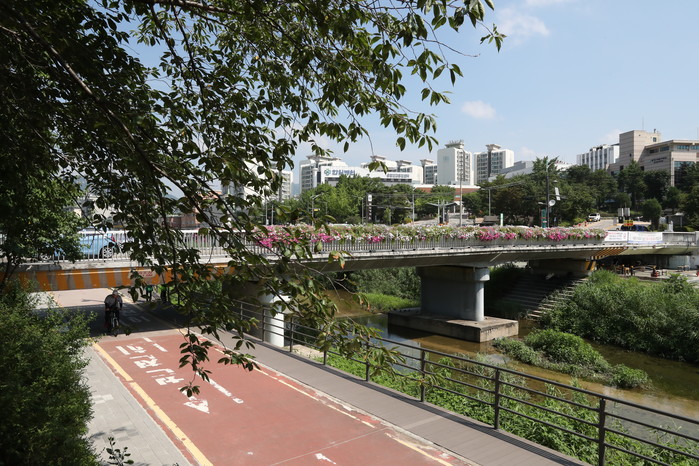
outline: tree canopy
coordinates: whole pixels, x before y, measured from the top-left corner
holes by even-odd
[[[431,148],[434,144],[435,117],[402,104],[412,94],[431,106],[448,101],[445,93],[434,89],[441,75],[453,84],[462,74],[458,61],[465,56],[440,42],[439,30],[478,26],[487,30],[481,42],[493,42],[498,49],[504,36],[484,24],[486,7],[494,8],[491,0],[451,2],[401,0],[397,2],[216,0],[209,2],[170,0],[25,1],[11,0],[0,3],[0,85],[3,89],[0,110],[4,130],[0,156],[4,169],[41,183],[49,179],[71,181],[83,176],[98,208],[109,208],[114,215],[96,215],[89,220],[96,226],[126,225],[131,238],[125,247],[135,260],[160,272],[170,267],[183,310],[197,313],[202,280],[219,280],[218,293],[206,300],[209,329],[243,329],[230,314],[226,291],[253,280],[260,284],[261,292],[283,297],[281,307],[303,301],[306,315],[325,323],[333,312],[310,280],[288,280],[291,260],[285,258],[273,264],[244,246],[235,232],[253,232],[262,222],[246,213],[262,207],[266,195],[279,189],[278,171],[289,166],[300,145],[309,145],[316,154],[326,153],[319,140],[328,139],[346,145],[368,135],[362,118],[371,115],[396,134],[396,145],[402,149],[408,142]],[[195,249],[186,249],[164,219],[173,210],[195,214],[227,250],[236,274],[215,277]],[[224,196],[213,188],[219,184],[247,187],[253,194],[245,197]],[[190,345],[185,359],[196,368],[202,346]],[[292,259],[310,253],[310,248],[295,248]],[[244,357],[228,352],[229,361],[240,362]],[[283,211],[288,220],[298,218],[299,212]]]

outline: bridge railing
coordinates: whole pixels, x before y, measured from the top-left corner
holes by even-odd
[[[458,413],[541,444],[598,465],[627,464],[699,464],[699,419],[664,411],[555,381],[531,375],[460,355],[450,354],[379,337],[349,359],[354,368],[349,371],[369,382],[374,368],[370,355],[372,349],[388,347],[399,352],[403,359],[394,366],[396,380],[404,380],[391,386],[417,400],[438,405],[448,410],[455,406],[463,407]],[[288,318],[285,322],[265,319],[266,314],[259,308],[241,304],[237,309],[241,316],[258,319],[263,338],[268,334],[282,335],[290,353],[302,346],[308,349],[298,353],[307,354],[318,331]],[[328,365],[340,355],[333,351],[317,352],[316,358]]]
[[[545,246],[549,248],[568,247],[575,245],[596,245],[600,244],[611,245],[632,244],[627,240],[616,240],[611,243],[600,238],[571,238],[552,240],[542,238],[526,239],[522,238],[483,240],[474,237],[458,238],[445,236],[425,238],[388,237],[376,240],[370,238],[336,239],[325,237],[321,240],[314,239],[320,244],[316,252],[325,253],[341,250],[351,253],[376,252],[421,251],[453,249],[472,249],[479,250],[497,248],[532,248]],[[176,244],[176,247],[197,249],[202,257],[220,258],[228,256],[224,247],[220,244],[216,236],[209,234],[203,234],[198,230],[182,230]],[[124,246],[130,241],[126,231],[108,231],[103,234],[114,241],[114,246],[108,256],[101,253],[84,256],[80,261],[120,261],[129,260],[129,255]],[[281,243],[268,243],[263,235],[243,237],[240,243],[253,252],[262,255],[273,255],[278,252]],[[697,233],[664,232],[658,244],[697,246]],[[63,255],[58,252],[43,260],[59,262],[67,260]],[[634,235],[647,235],[637,231]],[[658,233],[648,233],[656,238]]]

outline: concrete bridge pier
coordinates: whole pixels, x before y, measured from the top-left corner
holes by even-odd
[[[283,312],[280,310],[273,314],[272,310],[277,302],[281,301],[278,296],[270,294],[261,295],[259,299],[264,308],[264,316],[263,333],[262,337],[265,342],[280,348],[284,346],[285,321]]]
[[[241,300],[245,302],[250,302],[249,297],[256,297],[257,301],[255,304],[249,307],[243,305],[240,310],[241,317],[259,319],[258,325],[250,330],[250,334],[261,339],[265,342],[278,347],[284,347],[285,337],[285,317],[278,304],[282,300],[279,296],[272,294],[263,292],[261,283],[249,281],[243,285],[225,290],[234,301]],[[277,312],[273,313],[274,308]]]
[[[473,266],[436,266],[417,268],[421,281],[421,309],[400,310],[389,313],[389,324],[406,327],[475,342],[482,342],[501,337],[518,335],[518,322],[516,321],[485,316],[485,282],[490,278],[489,267]]]
[[[436,266],[417,268],[418,274],[421,279],[422,312],[435,315],[444,315],[459,319],[479,322],[485,320],[484,307],[485,296],[483,284],[490,279],[488,267]]]

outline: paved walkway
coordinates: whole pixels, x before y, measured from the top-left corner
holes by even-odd
[[[91,346],[88,351],[89,363],[86,373],[92,395],[94,416],[89,425],[89,437],[93,443],[95,451],[99,452],[103,464],[108,464],[109,456],[105,450],[109,446],[108,437],[114,438],[116,448],[122,449],[126,447],[136,465],[177,465],[184,466],[191,464],[165,432],[162,426],[157,423],[119,380],[115,376],[112,370]]]
[[[306,454],[285,458],[283,464],[306,464],[331,461],[328,451],[335,454],[335,464],[395,464],[399,454],[406,455],[400,462],[404,464],[430,463],[484,465],[548,465],[581,463],[550,450],[469,419],[411,399],[399,393],[370,383],[260,342],[252,352],[262,367],[281,373],[282,385],[289,385],[326,405],[334,405],[334,409],[351,413],[366,425],[379,420],[389,438],[422,451],[418,456],[405,449],[389,454],[385,447],[374,449],[374,441],[343,449],[339,445],[364,437],[378,439],[375,435],[364,434],[347,437],[349,429],[359,429],[355,424],[335,431],[320,421],[328,416],[306,418],[303,414],[277,420],[262,413],[239,423],[236,414],[226,414],[227,427],[215,427],[209,421],[197,426],[190,406],[183,408],[182,394],[175,390],[161,396],[147,388],[147,377],[139,381],[133,365],[128,374],[118,371],[110,358],[127,358],[126,346],[137,339],[170,345],[169,339],[174,330],[163,321],[131,304],[124,320],[134,319],[134,333],[130,336],[108,337],[99,342],[100,357],[93,356],[87,377],[93,392],[95,418],[90,427],[90,434],[98,450],[108,436],[116,437],[117,447],[127,446],[137,464],[198,464],[207,463],[191,451],[212,451],[213,447],[228,448],[232,459],[241,450],[229,439],[256,431],[250,447],[273,451],[285,443],[289,449],[297,442],[312,444],[320,437],[327,439],[324,449],[308,450]],[[107,290],[97,290],[95,297],[86,297],[87,290],[56,293],[58,302],[65,306],[95,306]],[[252,406],[262,406],[274,402],[280,394],[267,389],[257,380],[246,394],[245,402]],[[244,378],[225,386],[235,395],[255,374],[245,373]],[[246,464],[281,464],[258,456],[255,461],[245,461]],[[212,367],[215,378],[223,378],[226,367]],[[160,309],[156,314],[168,320],[175,317]],[[241,464],[217,458],[212,464]],[[170,418],[164,421],[158,410],[166,411]],[[306,437],[289,443],[291,437],[298,439],[302,429]],[[286,401],[277,406],[285,410],[291,402]],[[201,399],[189,401],[202,408]],[[138,393],[142,389],[149,392],[145,398]],[[100,332],[100,324],[95,324],[93,331]],[[426,454],[436,452],[444,453],[430,456]]]

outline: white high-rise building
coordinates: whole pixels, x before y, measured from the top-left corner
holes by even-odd
[[[362,163],[359,167],[368,170],[369,163],[377,162],[381,162],[386,169],[385,173],[380,169],[363,176],[377,177],[380,178],[384,184],[406,183],[415,184],[423,184],[423,166],[413,165],[411,161],[403,160],[392,161],[383,156],[377,155],[373,155],[370,162]]]
[[[607,144],[590,148],[588,152],[576,156],[577,165],[587,165],[592,171],[601,170],[607,170],[611,164],[616,163],[619,156],[620,144],[606,145]]]
[[[299,167],[301,192],[314,188],[322,184],[328,184],[335,187],[342,176],[355,177],[365,177],[376,178],[386,185],[405,184],[418,185],[423,183],[423,167],[406,160],[393,161],[379,155],[373,155],[370,162],[362,163],[359,167],[349,166],[339,158],[332,157],[308,156],[308,160],[302,162]],[[373,170],[368,169],[371,162],[381,162],[387,170]]]
[[[299,172],[300,188],[302,192],[312,189],[323,183],[322,178],[322,170],[333,169],[336,173],[343,170],[343,168],[348,168],[347,164],[337,157],[315,155],[311,155],[306,157],[308,159],[301,162],[299,168]],[[342,174],[354,174],[354,172],[350,173],[350,170],[345,170],[347,173]]]
[[[429,159],[422,159],[420,160],[423,170],[423,184],[428,184],[433,185],[437,184],[437,178],[438,166],[433,160]]]
[[[437,153],[437,181],[439,185],[471,186],[475,185],[475,165],[472,153],[464,150],[464,141],[454,141],[447,143],[445,148],[439,149]]]
[[[277,192],[272,192],[270,188],[265,188],[265,192],[258,192],[253,188],[249,186],[238,185],[230,184],[221,186],[222,194],[240,196],[246,197],[257,194],[269,201],[275,200],[278,201],[282,201],[290,199],[291,195],[293,179],[293,172],[289,170],[282,170],[276,174],[281,178],[281,184]],[[248,167],[252,167],[255,165],[248,162]]]
[[[479,185],[480,183],[485,182],[491,177],[497,176],[505,169],[513,166],[514,162],[514,151],[507,149],[502,149],[498,144],[486,144],[487,151],[476,153],[474,157],[476,161],[476,175],[475,184]]]

